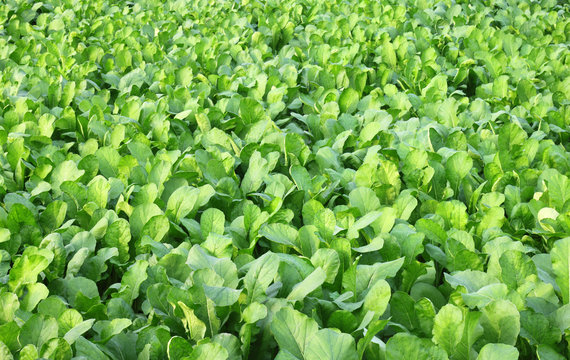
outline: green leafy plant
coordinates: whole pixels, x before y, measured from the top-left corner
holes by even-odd
[[[570,356],[570,94],[569,5],[563,1],[412,1],[198,0],[133,1],[5,0],[0,3],[0,359],[210,359],[349,360],[450,359],[454,360],[565,359]]]

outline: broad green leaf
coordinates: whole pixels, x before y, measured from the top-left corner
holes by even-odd
[[[248,97],[241,100],[239,106],[239,112],[244,124],[248,125],[253,124],[261,120],[266,116],[262,105],[254,99]]]
[[[167,354],[169,359],[181,359],[188,355],[193,351],[192,346],[187,340],[179,336],[175,336],[170,339],[168,343]]]
[[[466,152],[457,152],[448,158],[445,167],[446,176],[451,184],[452,188],[457,190],[462,179],[465,178],[472,168],[473,166],[473,161],[470,157]]]
[[[17,291],[22,285],[35,283],[37,280],[37,276],[49,266],[50,260],[43,256],[38,254],[34,255],[24,255],[16,260],[10,272],[8,285],[12,291]]]
[[[65,220],[68,206],[65,202],[59,200],[55,200],[57,201],[50,202],[44,211],[40,214],[40,224],[47,234],[48,233],[56,229],[62,225]]]
[[[555,276],[556,280],[561,292],[563,303],[568,304],[570,300],[570,237],[569,237],[556,241],[551,251],[552,266],[552,270]]]
[[[70,160],[68,160],[61,163],[55,167],[51,174],[51,185],[54,190],[58,192],[62,184],[67,181],[75,181],[79,178],[84,174],[84,170],[78,170],[76,163]]]
[[[18,296],[13,293],[9,292],[5,292],[0,294],[0,322],[5,323],[11,322],[14,318],[16,311],[20,308],[20,303],[18,299]]]
[[[273,242],[292,247],[296,246],[296,241],[298,233],[296,229],[288,225],[279,223],[275,223],[262,226],[258,234],[264,237]]]
[[[114,319],[110,321],[104,320],[96,322],[93,326],[93,330],[99,334],[100,341],[105,342],[109,340],[113,336],[120,333],[127,328],[132,324],[131,320],[122,318],[117,318],[119,319]]]
[[[457,346],[461,340],[464,328],[463,313],[461,309],[456,306],[451,304],[447,304],[441,308],[435,317],[433,331],[433,342],[441,346],[448,354],[454,354]]]
[[[318,288],[325,282],[327,276],[325,272],[321,267],[317,267],[314,271],[301,282],[294,286],[290,293],[287,297],[288,300],[296,301],[301,300]]]
[[[560,330],[556,325],[551,323],[545,315],[528,310],[525,310],[520,312],[521,318],[520,317],[521,325],[521,336],[527,339],[533,345],[541,345],[539,344],[553,345],[560,342],[562,334]]]
[[[111,247],[115,247],[119,252],[119,261],[124,264],[129,258],[129,243],[131,240],[131,233],[128,221],[124,219],[118,219],[109,225],[105,234],[104,241],[105,245]]]
[[[222,235],[224,233],[225,217],[224,213],[220,210],[215,208],[209,208],[203,212],[200,219],[201,232],[203,238],[207,238],[208,234],[213,233]]]
[[[172,215],[173,218],[176,222],[185,217],[193,210],[198,200],[199,195],[199,191],[195,188],[184,186],[179,188],[171,194],[168,200],[167,207],[167,213]],[[158,211],[153,211],[152,214],[159,215]],[[147,219],[148,219],[152,216],[148,216]],[[151,206],[155,206],[153,203]]]
[[[0,357],[3,359],[9,360],[13,360],[14,358],[9,348],[2,342],[0,342]]]
[[[144,227],[149,221],[152,218],[163,214],[161,209],[154,203],[144,204],[135,207],[130,217],[130,223],[131,231],[132,235],[136,238],[140,235]]]
[[[58,326],[57,322],[54,318],[41,315],[35,314],[24,323],[20,332],[19,339],[21,345],[24,346],[30,344],[40,348],[48,341],[58,336]]]
[[[486,344],[481,350],[478,355],[477,360],[515,360],[519,358],[519,351],[513,346],[508,345],[504,344]]]
[[[520,331],[520,315],[514,304],[507,300],[494,300],[482,309],[482,314],[480,322],[484,330],[483,336],[489,343],[501,343],[509,345],[513,345],[515,344]]]
[[[222,346],[218,344],[214,343],[203,343],[194,347],[192,352],[188,358],[188,359],[193,360],[207,359],[216,360],[224,360],[228,359],[228,353],[226,349]]]
[[[78,356],[83,356],[90,359],[99,360],[107,360],[109,359],[98,346],[81,336],[77,340],[75,344],[76,354]]]
[[[299,359],[304,359],[305,353],[308,349],[309,345],[313,343],[313,338],[317,335],[318,329],[318,325],[314,320],[299,312],[288,307],[284,307],[275,314],[271,323],[271,331],[280,348],[287,351]]]
[[[359,209],[361,215],[365,215],[373,211],[377,210],[380,206],[380,202],[375,193],[371,189],[363,187],[359,187],[351,191],[349,195],[350,203],[353,206]]]
[[[398,333],[389,339],[386,345],[386,360],[407,359],[423,359],[444,360],[448,359],[448,356],[444,350],[431,342],[431,340],[419,338],[413,335],[405,333]]]
[[[264,319],[267,315],[267,308],[265,305],[255,302],[253,302],[246,307],[243,312],[242,316],[246,323],[251,324],[255,323],[259,320]]]
[[[473,349],[473,345],[483,333],[483,328],[480,326],[479,321],[481,314],[480,312],[464,312],[464,321],[463,332],[461,340],[457,345],[455,353],[453,354],[453,358],[467,360],[475,359],[477,355],[476,351]]]
[[[177,305],[182,309],[184,315],[184,319],[182,321],[187,332],[190,338],[195,341],[198,341],[204,338],[207,328],[203,321],[198,318],[195,314],[194,310],[190,308],[182,302],[180,300]]]
[[[22,297],[20,307],[22,310],[29,311],[33,311],[38,303],[48,297],[49,293],[49,289],[42,283],[35,283],[26,285],[26,291],[24,296]]]
[[[484,286],[475,292],[471,293],[465,293],[461,295],[465,304],[471,308],[482,308],[492,301],[495,300],[507,299],[509,291],[508,287],[502,283],[497,283]]]
[[[358,237],[358,231],[370,225],[378,219],[383,215],[383,211],[372,211],[357,220],[349,229],[346,236],[350,239],[354,239]]]
[[[247,304],[263,299],[268,286],[272,283],[277,273],[279,265],[279,260],[278,256],[272,253],[267,253],[256,260],[249,269],[244,279],[244,286],[247,292]]]
[[[306,348],[306,352],[305,359],[310,360],[322,360],[326,359],[335,360],[354,360],[358,359],[354,338],[347,334],[337,332],[331,329],[321,329],[314,335]]]
[[[499,260],[501,267],[501,276],[503,281],[512,289],[516,289],[525,283],[527,277],[537,274],[536,266],[528,256],[520,251],[508,250],[502,254]]]
[[[391,290],[389,284],[384,280],[379,280],[375,282],[365,296],[364,301],[363,307],[364,311],[372,311],[378,315],[382,315],[385,311],[388,305],[390,298],[391,294]]]
[[[537,351],[536,354],[540,360],[564,360],[564,357],[554,349],[550,346],[541,344],[537,347]]]
[[[99,161],[99,169],[102,175],[108,178],[113,177],[117,177],[119,173],[118,171],[121,158],[120,154],[116,149],[109,147],[100,147],[95,153],[95,155]]]
[[[478,271],[468,270],[456,272],[453,275],[445,274],[445,278],[448,283],[454,288],[458,286],[464,286],[468,292],[475,292],[485,286],[492,284],[499,283],[498,279],[484,272]]]
[[[268,174],[269,170],[269,163],[266,159],[262,157],[260,152],[256,151],[252,154],[249,160],[249,165],[243,179],[241,183],[241,187],[242,191],[246,194],[257,191],[259,189],[263,182],[264,177]]]
[[[311,262],[315,268],[320,267],[325,271],[327,283],[332,283],[334,282],[340,267],[340,258],[338,254],[335,250],[331,249],[325,249],[323,248],[316,251],[311,258]]]
[[[228,306],[232,305],[237,302],[242,290],[237,290],[226,287],[208,286],[204,285],[204,289],[205,295],[209,298],[218,306]]]
[[[343,90],[339,98],[339,106],[341,112],[351,113],[355,111],[357,107],[359,99],[359,94],[355,89],[351,88],[347,88]]]
[[[63,337],[69,344],[73,344],[78,338],[86,332],[91,329],[95,321],[95,319],[89,319],[83,321],[67,331]]]
[[[373,339],[377,333],[383,329],[387,325],[388,321],[386,320],[377,320],[368,325],[366,334],[363,338],[358,341],[357,349],[360,360],[362,360],[367,346]]]
[[[124,274],[121,280],[121,288],[117,294],[121,298],[130,305],[139,295],[140,287],[142,283],[146,280],[147,276],[146,272],[149,265],[147,261],[141,260],[137,260]]]

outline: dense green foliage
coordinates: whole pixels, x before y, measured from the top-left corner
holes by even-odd
[[[570,355],[570,35],[569,4],[563,0],[409,1],[276,0],[210,1],[2,0],[0,6],[0,359],[150,359],[409,360],[567,359]]]

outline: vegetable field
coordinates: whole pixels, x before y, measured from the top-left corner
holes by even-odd
[[[0,2],[0,359],[179,360],[273,359],[284,360],[506,360],[519,359],[562,360],[570,357],[570,5],[564,0],[163,0],[4,0]]]

